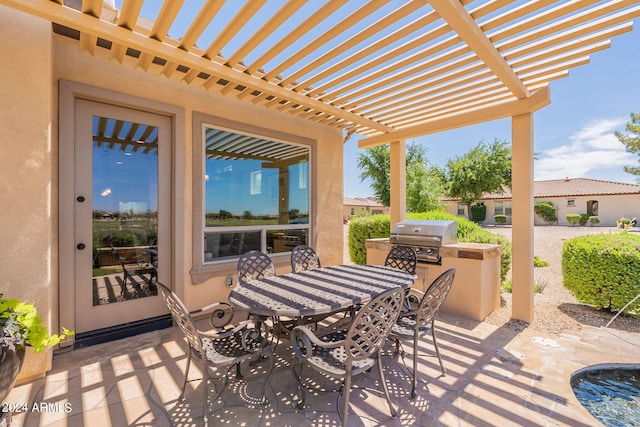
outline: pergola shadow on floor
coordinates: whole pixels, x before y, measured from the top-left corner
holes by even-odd
[[[403,359],[394,355],[391,343],[385,347],[384,360],[387,384],[399,415],[394,419],[389,416],[387,405],[376,384],[377,374],[373,371],[355,379],[348,425],[359,426],[420,426],[443,425],[450,426],[517,425],[526,426],[549,425],[592,426],[598,423],[577,402],[568,382],[572,373],[586,366],[603,363],[637,363],[636,355],[640,346],[640,335],[609,329],[585,327],[580,333],[545,336],[530,328],[520,332],[442,313],[437,322],[439,344],[448,375],[442,376],[429,339],[420,345],[419,380],[416,400],[410,399],[410,353]],[[198,370],[193,368],[184,401],[178,401],[186,362],[185,344],[177,328],[173,327],[122,340],[55,355],[52,369],[46,377],[14,387],[5,402],[27,402],[29,411],[13,414],[13,425],[68,426],[125,425],[148,426],[203,426],[201,399],[202,388]],[[266,363],[243,367],[244,380],[235,381],[234,374],[219,400],[211,390],[209,408],[211,425],[280,426],[334,426],[342,424],[336,410],[339,400],[339,393],[324,391],[307,393],[307,407],[302,411],[292,408],[292,392],[295,382],[290,367],[292,357],[290,346],[285,342],[277,346],[276,366],[265,389],[269,405],[259,406],[259,391]],[[337,384],[314,375],[309,381],[329,390],[337,388]]]

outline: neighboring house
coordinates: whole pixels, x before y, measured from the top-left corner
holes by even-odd
[[[384,206],[379,200],[374,197],[362,198],[352,198],[344,197],[344,218],[348,218],[358,216],[359,212],[366,211],[368,215],[385,214],[389,214],[389,207]]]
[[[633,218],[640,215],[640,185],[584,178],[565,178],[567,179],[534,181],[534,202],[551,202],[556,208],[559,225],[568,225],[566,214],[586,214],[599,217],[601,226],[615,226],[617,220],[622,217]],[[484,204],[487,208],[486,218],[483,224],[495,224],[494,216],[498,214],[507,214],[507,223],[511,223],[511,190],[507,188],[503,194],[485,194],[478,204]],[[468,207],[455,199],[445,199],[446,212],[460,216],[468,217]],[[542,225],[547,223],[535,214],[535,225]]]

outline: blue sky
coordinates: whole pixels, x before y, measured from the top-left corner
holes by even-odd
[[[534,164],[534,179],[541,180],[583,177],[631,183],[635,183],[635,177],[623,171],[623,165],[635,165],[638,155],[627,153],[623,146],[612,133],[616,130],[623,131],[631,113],[640,113],[640,20],[634,20],[634,31],[612,39],[611,48],[591,55],[591,63],[571,70],[569,77],[551,82],[551,104],[534,114],[534,149],[539,158]],[[481,142],[491,143],[495,138],[511,141],[510,119],[505,119],[418,138],[406,140],[423,144],[427,149],[427,156],[431,164],[444,167],[448,160],[464,154]],[[363,151],[357,148],[357,138],[355,134],[345,146],[344,181],[344,193],[346,197],[365,197],[373,195],[369,181],[361,182],[357,165],[357,155]]]
[[[640,57],[638,53],[640,45],[640,21],[636,19],[634,31],[614,38],[609,49],[591,55],[591,63],[571,70],[569,77],[551,82],[551,104],[534,115],[534,148],[539,158],[535,163],[535,180],[583,177],[633,183],[634,176],[623,171],[623,166],[636,163],[637,156],[625,152],[624,147],[613,135],[614,130],[623,130],[632,112],[640,112]],[[443,167],[449,159],[462,155],[481,142],[491,142],[496,138],[511,141],[510,120],[502,120],[409,140],[425,144],[430,163]],[[373,195],[368,181],[361,182],[357,165],[357,156],[360,151],[357,147],[358,136],[354,135],[345,146],[344,179],[344,192],[346,197],[364,197]],[[227,1],[211,24],[197,41],[198,46],[207,46],[219,30],[245,2]],[[169,32],[170,36],[182,35],[204,3],[204,0],[186,0]],[[302,38],[267,65],[267,69],[314,39],[327,26],[333,25],[330,20]],[[258,26],[271,10],[284,4],[282,0],[270,0],[248,24],[250,28]],[[391,1],[376,14],[354,26],[350,31],[357,32],[401,3]],[[245,42],[250,33],[242,31],[221,50],[227,56]],[[154,20],[162,2],[146,1],[140,15]],[[292,22],[298,22],[316,7],[309,1],[291,18]],[[345,16],[363,4],[364,0],[352,0],[345,5],[337,16]],[[249,64],[264,52],[259,48],[245,56],[245,63]],[[271,36],[274,40],[282,37],[289,29],[284,25]],[[120,9],[122,1],[116,0],[115,4]]]

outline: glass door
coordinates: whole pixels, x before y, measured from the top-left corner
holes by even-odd
[[[154,318],[166,312],[166,308],[158,295],[156,284],[159,278],[168,277],[170,238],[170,179],[169,154],[171,150],[171,121],[169,117],[83,100],[76,100],[75,165],[75,265],[76,333],[80,334]]]

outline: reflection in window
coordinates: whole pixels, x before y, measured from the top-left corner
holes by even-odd
[[[92,165],[92,268],[93,306],[102,305],[157,295],[158,229],[158,127],[105,117],[93,116]]]
[[[309,171],[310,149],[306,146],[235,133],[203,125],[205,165],[204,194],[204,262],[212,262],[220,258],[236,257],[249,250],[258,250],[269,253],[289,252],[296,244],[308,244],[309,228]]]

